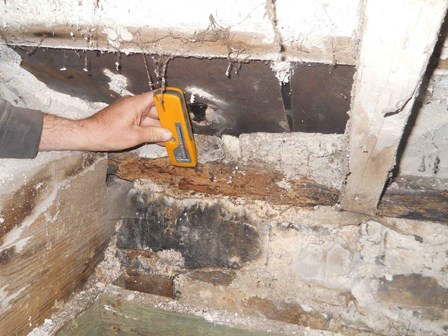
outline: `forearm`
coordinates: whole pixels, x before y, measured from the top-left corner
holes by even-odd
[[[85,120],[72,120],[46,114],[44,115],[42,135],[39,146],[39,151],[66,150],[90,150],[92,143],[89,139],[90,135],[85,126]]]
[[[2,103],[0,99],[0,157],[29,158],[35,157],[38,151],[71,150],[86,151],[113,151],[127,149],[146,143],[159,143],[169,140],[172,136],[170,131],[161,127],[153,102],[153,93],[149,92],[136,96],[122,98],[113,104],[107,107],[88,118],[80,120],[72,120],[42,113],[38,111],[13,107],[7,102]]]

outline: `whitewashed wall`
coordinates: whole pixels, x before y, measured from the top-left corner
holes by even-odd
[[[140,47],[129,42],[136,42],[136,29],[140,29],[143,35],[146,30],[160,37],[167,34],[178,36],[190,36],[206,31],[209,26],[211,14],[216,21],[218,29],[229,29],[233,42],[241,39],[253,45],[264,46],[262,51],[256,52],[251,56],[276,60],[278,56],[278,42],[283,42],[291,54],[301,59],[333,62],[333,54],[338,53],[338,63],[354,63],[351,41],[357,26],[357,15],[359,0],[341,0],[337,1],[319,0],[314,1],[298,0],[277,0],[273,6],[271,0],[245,0],[215,1],[197,0],[193,1],[171,0],[162,2],[153,0],[105,1],[90,0],[68,1],[51,1],[37,0],[14,1],[8,0],[0,3],[0,25],[8,32],[24,30],[42,32],[42,27],[53,29],[64,27],[65,43],[67,47],[83,47],[81,35],[92,34],[104,34],[107,42],[102,48],[113,47],[128,52],[141,51]],[[177,52],[164,38],[157,46],[167,51]],[[215,56],[227,56],[228,51],[224,49],[215,51]],[[36,36],[28,36],[30,42],[36,42]],[[41,44],[51,44],[51,36]],[[276,32],[280,33],[281,39],[276,38]]]

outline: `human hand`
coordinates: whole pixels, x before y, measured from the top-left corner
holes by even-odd
[[[160,143],[173,137],[170,131],[161,127],[154,104],[153,92],[148,92],[140,95],[124,97],[90,117],[82,120],[70,120],[48,115],[44,116],[44,125],[39,150],[75,150],[98,151],[113,151],[131,148],[144,143]]]
[[[104,151],[119,150],[134,147],[143,143],[159,143],[170,139],[173,136],[169,130],[161,128],[154,102],[153,92],[148,92],[137,96],[130,96],[124,97],[84,121],[82,124],[87,129],[90,136],[89,144],[90,150],[97,150]]]

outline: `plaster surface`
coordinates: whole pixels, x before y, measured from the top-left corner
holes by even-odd
[[[254,0],[217,2],[203,0],[192,3],[179,0],[165,1],[162,6],[159,1],[134,0],[123,2],[118,0],[110,1],[87,0],[75,2],[43,1],[32,1],[28,0],[19,2],[5,1],[0,4],[0,10],[3,14],[0,19],[0,24],[4,32],[42,27],[50,30],[65,27],[69,28],[59,38],[67,38],[66,46],[80,45],[87,49],[96,47],[99,38],[107,40],[107,44],[101,47],[111,50],[122,50],[128,52],[138,52],[142,49],[135,37],[146,30],[165,32],[159,36],[187,36],[187,42],[192,43],[220,38],[227,33],[245,36],[244,40],[255,45],[274,45],[273,50],[262,53],[265,59],[276,60],[280,58],[277,51],[281,44],[293,51],[305,51],[299,56],[305,60],[313,60],[315,51],[324,55],[327,63],[340,62],[353,62],[349,46],[358,22],[357,16],[359,0],[347,0],[333,1],[319,0],[311,2],[305,1],[284,0],[275,2],[268,0]],[[225,57],[234,51],[224,49],[214,55]],[[338,60],[332,57],[342,49],[347,49]],[[199,50],[197,53],[208,57],[210,50],[204,53]],[[239,52],[253,53],[243,47]],[[229,37],[230,46],[234,37]],[[235,49],[240,49],[235,45],[231,46]],[[166,41],[159,41],[162,46]],[[40,29],[35,28],[37,35]],[[26,40],[19,43],[27,44]],[[78,44],[85,39],[85,43]],[[48,42],[42,41],[44,45]]]
[[[399,171],[401,175],[412,175],[429,177],[448,178],[448,100],[447,96],[448,88],[448,72],[437,71],[433,76],[429,84],[422,106],[418,112],[415,122],[415,126],[411,130],[399,167]]]
[[[106,106],[106,104],[92,102],[53,91],[31,74],[20,67],[21,58],[14,50],[4,45],[0,45],[0,97],[11,102],[13,105],[39,110],[63,117],[69,117],[76,119],[89,116],[100,109]]]

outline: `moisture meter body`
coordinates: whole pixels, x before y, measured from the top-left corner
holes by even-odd
[[[166,87],[165,91],[159,90],[155,91],[154,100],[160,121],[162,127],[170,130],[173,135],[172,139],[165,142],[167,153],[171,164],[182,167],[195,167],[197,164],[197,156],[196,147],[193,135],[189,113],[185,100],[184,94],[181,89],[174,87]]]

